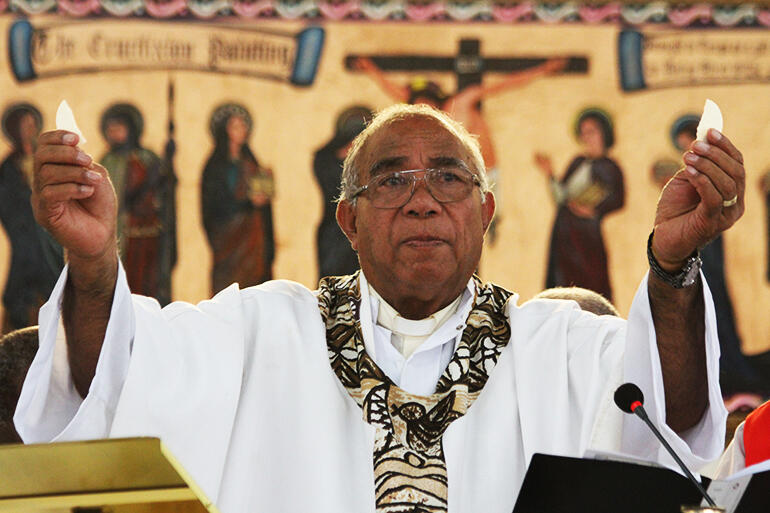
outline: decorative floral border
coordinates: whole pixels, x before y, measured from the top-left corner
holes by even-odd
[[[107,15],[120,17],[148,15],[155,18],[189,17],[207,19],[222,17],[335,20],[368,20],[373,21],[396,20],[416,22],[441,21],[515,23],[583,23],[587,24],[618,23],[637,25],[652,23],[677,27],[704,26],[732,27],[737,26],[770,26],[770,7],[761,7],[755,4],[715,5],[704,3],[685,5],[675,1],[656,1],[631,4],[624,2],[612,2],[601,5],[569,1],[560,3],[531,1],[481,0],[430,1],[420,0],[0,0],[0,13],[15,12],[22,14],[37,14],[45,12],[58,12],[68,16],[81,17],[93,15]]]

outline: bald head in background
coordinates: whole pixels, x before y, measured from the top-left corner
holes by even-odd
[[[600,294],[591,290],[579,287],[553,287],[545,290],[537,294],[531,299],[549,299],[572,300],[578,303],[581,309],[587,311],[600,315],[608,315],[620,317],[620,314],[610,301]]]

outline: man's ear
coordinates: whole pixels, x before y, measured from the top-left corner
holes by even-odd
[[[482,214],[482,219],[484,231],[486,232],[494,216],[495,211],[496,207],[494,194],[491,192],[487,192],[485,195],[485,201],[481,204]]]
[[[357,214],[355,206],[350,202],[346,200],[343,200],[338,203],[336,211],[336,218],[338,224],[350,242],[353,250],[358,252],[357,241],[357,230],[356,226]]]

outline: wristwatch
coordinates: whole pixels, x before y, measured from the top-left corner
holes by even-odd
[[[679,273],[673,274],[663,269],[656,259],[652,251],[652,242],[654,231],[648,236],[647,249],[647,255],[650,268],[653,273],[660,279],[675,288],[679,289],[691,286],[697,283],[702,263],[699,252],[697,249],[689,256]]]

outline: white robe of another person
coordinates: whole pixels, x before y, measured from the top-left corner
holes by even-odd
[[[329,362],[325,332],[314,292],[294,282],[274,281],[242,290],[234,285],[198,305],[173,303],[162,310],[154,299],[131,295],[121,266],[102,352],[88,395],[82,401],[75,390],[67,363],[66,342],[56,336],[67,269],[40,314],[40,349],[28,373],[14,420],[25,443],[155,435],[162,439],[222,513],[273,512],[374,513],[373,450],[375,428],[366,423],[361,410],[337,378]],[[706,343],[710,406],[699,423],[680,438],[666,426],[663,383],[645,278],[638,290],[628,320],[585,313],[572,301],[536,300],[518,306],[515,294],[506,306],[512,334],[483,390],[466,414],[448,426],[443,438],[448,478],[448,504],[450,513],[511,513],[531,456],[538,452],[580,457],[587,448],[619,452],[674,465],[640,419],[621,413],[611,399],[616,386],[629,380],[644,390],[647,412],[688,466],[698,468],[721,454],[726,415],[718,383],[719,354],[713,305],[702,277],[706,308]],[[373,334],[366,287],[362,287],[361,326],[367,348]]]
[[[730,443],[720,458],[713,473],[715,479],[723,479],[743,470],[746,468],[745,453],[743,433],[745,421],[739,424]]]

